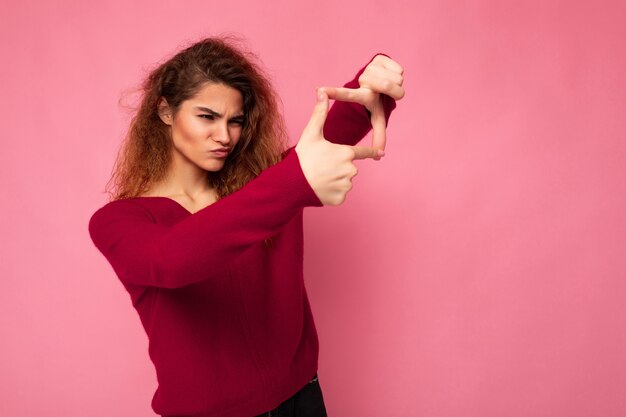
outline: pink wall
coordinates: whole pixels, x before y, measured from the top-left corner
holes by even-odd
[[[149,67],[186,41],[225,31],[242,33],[261,56],[280,90],[293,143],[312,112],[315,86],[342,84],[377,51],[385,51],[404,66],[406,95],[391,119],[385,156],[381,162],[358,161],[360,172],[344,206],[306,210],[306,278],[320,337],[320,380],[330,416],[483,416],[626,416],[626,259],[626,141],[626,24],[626,3],[619,1],[393,1],[295,2],[121,2],[20,2],[3,7],[0,29],[2,39],[0,176],[4,193],[0,210],[2,290],[0,294],[0,416],[151,416],[150,401],[156,382],[140,323],[121,284],[88,239],[87,222],[90,214],[106,200],[103,192],[128,116],[116,106],[122,91],[135,85]]]

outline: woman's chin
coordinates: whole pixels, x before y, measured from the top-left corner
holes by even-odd
[[[200,167],[206,171],[216,172],[222,169],[224,165],[224,161],[214,160],[212,161],[205,161],[204,163],[200,164]]]

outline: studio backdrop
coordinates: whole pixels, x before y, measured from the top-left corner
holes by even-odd
[[[206,36],[230,33],[241,35],[249,49],[257,53],[280,96],[292,144],[296,144],[314,107],[316,86],[342,86],[379,51],[403,65],[406,96],[398,102],[388,126],[384,159],[355,161],[360,171],[343,206],[305,208],[305,280],[320,340],[319,377],[330,417],[471,417],[626,416],[626,133],[626,3],[619,1],[399,1],[314,1],[142,2],[23,1],[4,5],[1,12],[0,199],[0,415],[4,417],[148,417],[157,380],[147,352],[148,341],[127,294],[109,264],[91,243],[87,228],[90,215],[107,201],[104,190],[131,115],[133,91],[151,68],[187,44]]]

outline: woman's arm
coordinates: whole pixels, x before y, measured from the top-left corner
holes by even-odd
[[[346,101],[339,101],[348,99],[345,94],[339,94],[338,89],[324,87],[330,98],[337,98],[329,112],[324,127],[324,136],[327,140],[337,144],[356,145],[372,129],[371,114],[365,106],[359,102],[364,100]],[[405,94],[401,87],[402,81],[402,68],[396,63],[382,57],[388,57],[384,54],[376,54],[364,67],[359,70],[353,79],[342,86],[349,89],[358,89],[362,87],[370,89],[375,93],[379,93],[384,113],[384,123],[386,127],[391,113],[396,106],[396,101],[391,95],[400,99]],[[389,69],[384,68],[383,64]],[[364,74],[367,68],[368,72]],[[385,80],[389,82],[380,82]]]
[[[138,285],[171,288],[180,287],[203,280],[222,276],[234,259],[243,251],[255,244],[279,232],[302,207],[323,205],[307,181],[301,168],[297,154],[291,147],[282,161],[264,170],[256,177],[239,190],[198,211],[171,227],[154,223],[151,214],[142,206],[131,200],[118,200],[110,202],[96,211],[89,220],[89,233],[95,245],[107,259],[122,282]]]
[[[118,276],[123,282],[137,285],[175,288],[222,275],[238,254],[255,244],[279,232],[302,207],[324,205],[316,193],[335,195],[342,202],[349,187],[343,186],[350,173],[345,167],[350,164],[339,157],[332,161],[303,154],[310,166],[323,166],[334,175],[330,176],[309,172],[309,179],[304,175],[298,154],[292,146],[285,154],[282,161],[266,169],[235,193],[221,199],[170,227],[156,224],[148,211],[136,202],[123,200],[110,202],[95,212],[89,220],[89,231],[92,241],[110,263]],[[324,136],[335,143],[346,144],[359,142],[371,128],[368,112],[361,103],[337,101],[329,112],[324,129]],[[381,94],[386,120],[395,105],[393,98]],[[359,77],[369,67],[364,67],[346,87],[359,87]],[[366,148],[358,158],[372,157]],[[315,192],[308,180],[317,185]],[[333,92],[341,100],[341,92]],[[327,204],[336,204],[332,198]],[[350,152],[351,159],[358,155]]]

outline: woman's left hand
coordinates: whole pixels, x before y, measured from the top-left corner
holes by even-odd
[[[386,94],[398,101],[406,95],[403,86],[403,69],[397,62],[386,56],[379,54],[372,59],[358,79],[360,87],[355,89],[340,87],[320,87],[331,99],[358,103],[366,107],[369,112],[373,131],[372,147],[384,150],[386,142],[386,123],[381,94]]]

